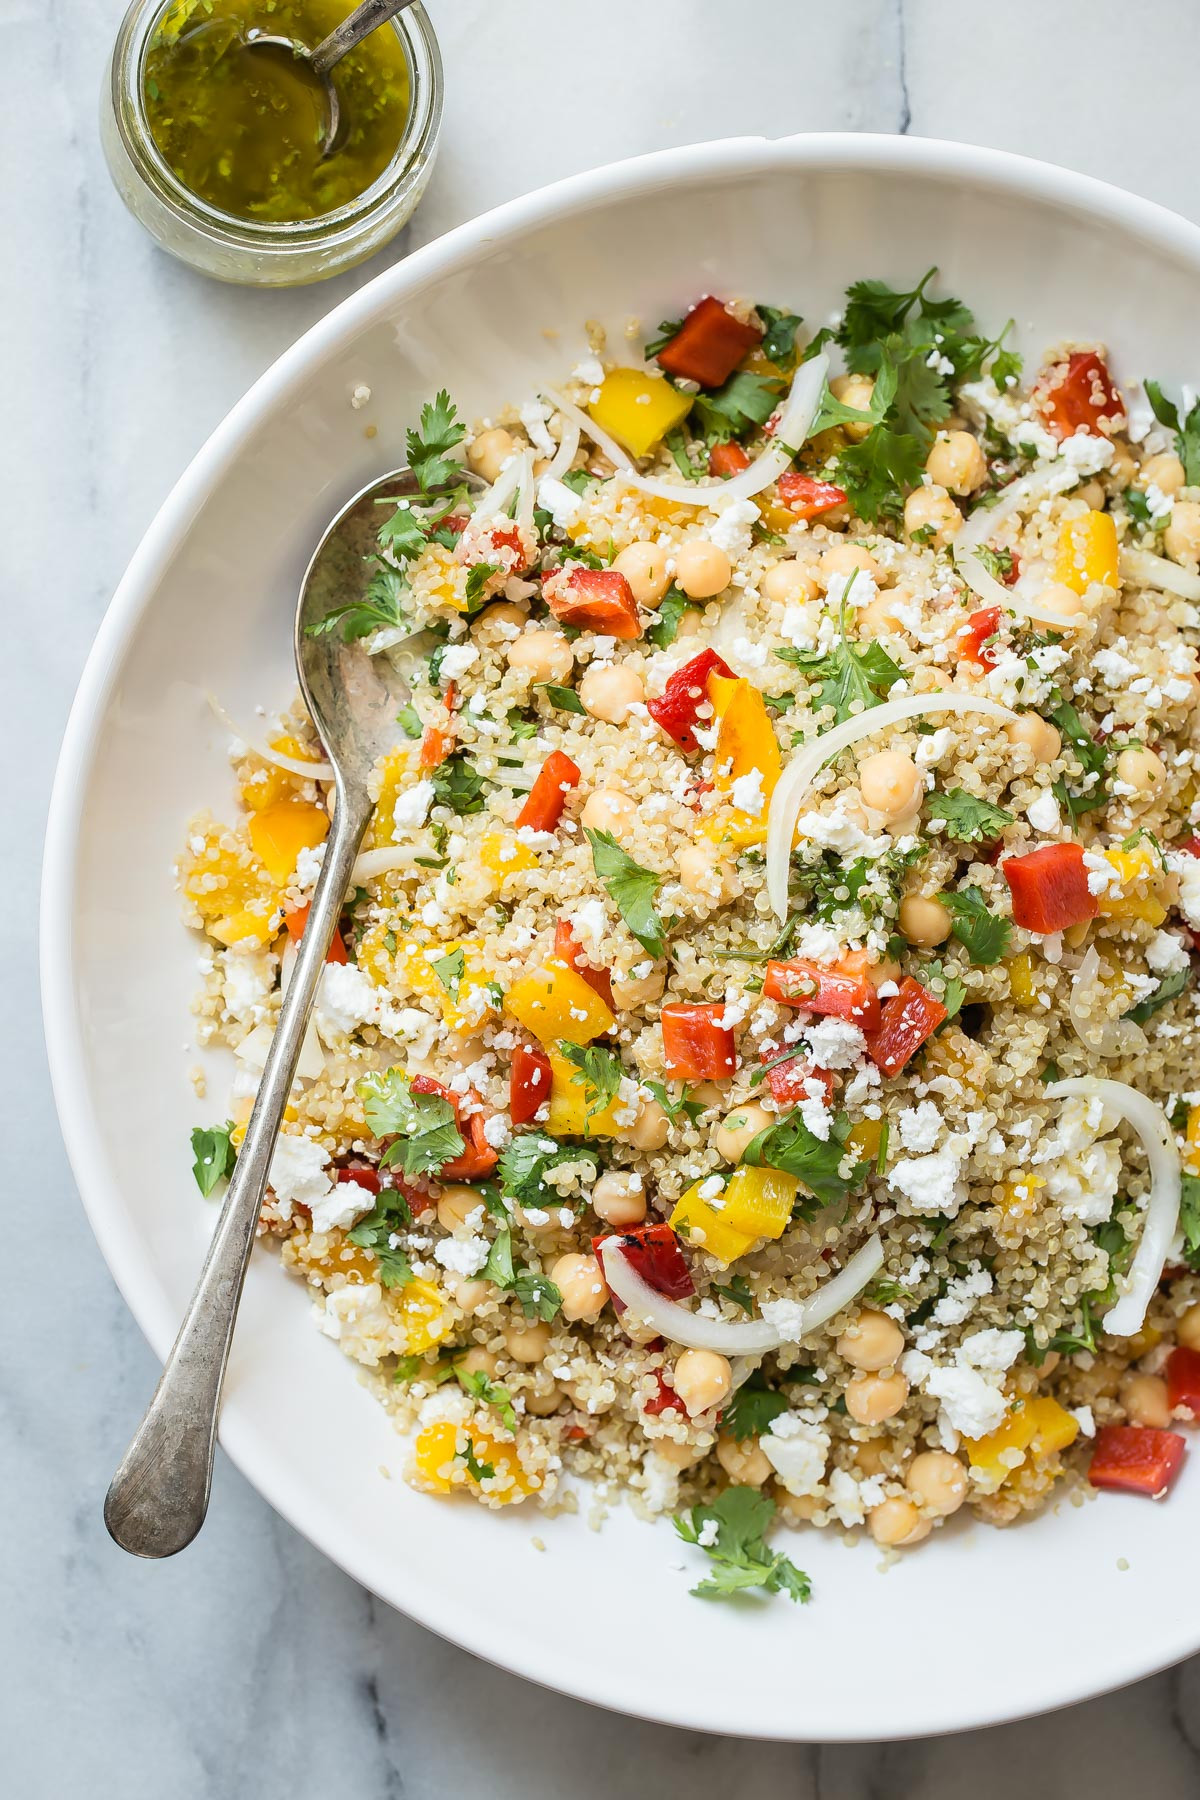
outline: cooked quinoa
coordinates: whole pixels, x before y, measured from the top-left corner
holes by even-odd
[[[1003,1525],[1075,1481],[1161,1493],[1175,1474],[1200,1381],[1200,1042],[1192,958],[1200,937],[1199,461],[1191,426],[1152,383],[1113,380],[1102,345],[1055,345],[1033,376],[928,279],[910,294],[859,282],[834,327],[810,336],[794,314],[706,297],[630,366],[610,362],[603,342],[559,386],[465,432],[445,394],[427,407],[406,448],[423,493],[385,525],[370,590],[325,623],[401,667],[413,691],[374,779],[375,812],[319,994],[262,1215],[262,1240],[308,1288],[316,1325],[362,1367],[412,1446],[408,1479],[431,1494],[575,1507],[574,1476],[650,1515],[692,1506],[681,1528],[710,1553],[717,1590],[746,1584],[773,1501],[787,1523],[867,1528],[880,1545],[912,1546],[963,1505]],[[236,1053],[228,1125],[196,1136],[198,1180],[211,1193],[237,1152],[319,867],[332,783],[302,771],[323,752],[298,704],[257,748],[234,747],[240,817],[193,820],[179,870],[188,923],[204,935],[199,1041]],[[849,743],[799,780],[805,749],[839,726]],[[799,1573],[778,1557],[761,1580],[803,1598]],[[837,1311],[818,1297],[857,1254]]]

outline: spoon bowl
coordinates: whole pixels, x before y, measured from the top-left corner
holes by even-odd
[[[337,149],[342,127],[340,99],[330,74],[337,62],[374,30],[397,15],[414,0],[362,0],[361,4],[315,48],[311,48],[298,39],[251,30],[246,35],[243,48],[258,53],[287,57],[305,64],[320,83],[325,111],[322,159]]]

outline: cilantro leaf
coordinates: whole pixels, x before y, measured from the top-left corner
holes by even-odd
[[[730,1485],[710,1504],[698,1504],[674,1518],[675,1530],[684,1541],[702,1548],[712,1563],[709,1575],[690,1590],[696,1596],[708,1598],[724,1597],[744,1589],[761,1588],[768,1593],[786,1592],[794,1602],[807,1601],[811,1592],[810,1579],[783,1554],[771,1552],[764,1539],[776,1509],[774,1501],[754,1488]]]
[[[539,1318],[548,1324],[556,1317],[562,1306],[562,1293],[548,1276],[528,1268],[521,1268],[516,1271],[510,1288],[527,1318]]]
[[[195,1128],[191,1133],[191,1145],[194,1157],[193,1173],[202,1196],[209,1197],[219,1182],[231,1172],[237,1157],[231,1142],[232,1121],[227,1121],[225,1125],[208,1128]]]
[[[657,958],[663,955],[665,947],[663,925],[652,903],[663,878],[639,864],[624,851],[611,833],[585,827],[585,833],[592,850],[594,872],[616,905],[626,925],[651,956]]]
[[[453,1365],[453,1373],[460,1385],[470,1396],[494,1409],[507,1429],[515,1434],[517,1429],[517,1419],[510,1392],[502,1385],[491,1380],[483,1369],[467,1370],[460,1361]]]
[[[397,715],[397,722],[409,739],[417,739],[423,736],[424,728],[420,717],[410,702],[401,707]]]
[[[719,388],[696,396],[694,418],[704,434],[720,439],[746,436],[755,427],[764,425],[779,403],[783,385],[778,380],[739,370]]]
[[[434,1173],[463,1153],[464,1141],[457,1127],[454,1108],[449,1101],[436,1094],[413,1093],[402,1071],[396,1068],[365,1077],[357,1086],[369,1127],[376,1137],[396,1136],[379,1162],[381,1167],[399,1163],[408,1177]]]
[[[431,960],[430,966],[453,1001],[457,1001],[461,982],[465,971],[465,950],[460,946],[453,951],[444,956]]]
[[[447,391],[439,390],[434,400],[422,408],[418,430],[409,429],[406,434],[406,449],[409,467],[422,493],[427,494],[457,480],[461,473],[459,464],[449,458],[449,453],[465,436],[465,426],[459,421]]]
[[[521,742],[537,736],[539,726],[536,720],[525,718],[519,708],[510,708],[507,713],[506,718],[510,733],[514,741]]]
[[[981,890],[977,886],[969,885],[960,891],[943,893],[940,897],[942,903],[953,916],[952,933],[965,947],[973,963],[982,966],[989,966],[1001,960],[1007,954],[1012,928],[1010,921],[995,914],[989,910]]]
[[[685,480],[699,481],[707,475],[707,468],[704,459],[693,457],[688,448],[688,440],[681,427],[677,427],[668,432],[664,441],[677,467]]]
[[[1183,1235],[1184,1245],[1184,1259],[1191,1268],[1200,1270],[1200,1176],[1184,1172],[1182,1179],[1182,1188],[1179,1227]]]
[[[902,678],[902,670],[876,639],[862,651],[847,638],[845,630],[846,607],[843,603],[841,614],[841,641],[828,653],[802,651],[789,647],[774,653],[782,660],[798,668],[807,676],[821,680],[816,702],[817,709],[833,707],[838,724],[856,713],[881,704],[894,684]]]
[[[467,576],[465,587],[465,597],[469,611],[477,608],[483,601],[485,587],[490,578],[499,571],[501,565],[497,563],[480,562],[471,566]]]
[[[1144,386],[1156,419],[1175,433],[1177,452],[1184,466],[1186,484],[1190,486],[1200,483],[1200,400],[1196,401],[1182,421],[1177,407],[1165,396],[1159,383],[1147,379]]]
[[[880,423],[861,442],[852,444],[838,455],[836,463],[836,481],[846,492],[856,513],[869,523],[883,518],[898,519],[902,513],[905,494],[921,483],[926,451],[921,441]]]
[[[403,1195],[397,1190],[382,1190],[372,1210],[347,1233],[348,1242],[373,1252],[378,1262],[381,1285],[385,1287],[403,1287],[413,1279],[413,1272],[405,1252],[391,1245],[390,1238],[413,1223],[411,1211]]]
[[[644,1084],[672,1121],[678,1120],[681,1115],[691,1123],[695,1122],[705,1110],[704,1103],[688,1097],[686,1086],[681,1084],[679,1097],[672,1099],[663,1083],[649,1079]]]
[[[597,1045],[579,1045],[562,1041],[558,1046],[561,1056],[582,1074],[587,1106],[587,1121],[604,1110],[617,1095],[624,1072],[619,1054]]]
[[[656,357],[662,349],[675,338],[682,329],[684,321],[680,319],[660,321],[657,337],[647,342],[644,352],[644,360],[650,360]]]
[[[551,705],[560,710],[573,714],[585,714],[586,709],[577,692],[571,688],[548,682],[535,684],[542,689]]]
[[[788,1401],[782,1393],[769,1387],[760,1371],[756,1371],[737,1389],[722,1409],[721,1428],[738,1440],[760,1435],[767,1430],[772,1421],[788,1409]]]
[[[796,359],[796,334],[803,321],[802,317],[787,311],[759,304],[756,309],[764,324],[765,329],[760,348],[764,356],[779,368],[788,371],[794,366]]]
[[[562,484],[579,496],[583,496],[589,487],[595,483],[599,478],[584,467],[567,472],[562,478]]]
[[[826,383],[809,435],[812,437],[830,428],[846,424],[875,426],[882,421],[896,395],[897,375],[894,366],[886,365],[876,378],[869,407],[865,410],[849,407],[835,396]]]
[[[471,1478],[478,1482],[493,1478],[495,1473],[494,1465],[486,1460],[481,1461],[477,1458],[473,1441],[469,1439],[464,1449],[455,1453],[455,1459],[463,1461]]]
[[[713,1283],[713,1291],[748,1314],[752,1314],[754,1310],[754,1300],[746,1278],[741,1275],[734,1275],[727,1285]]]
[[[848,360],[857,352],[870,352],[882,340],[900,329],[914,306],[921,300],[925,288],[937,270],[931,267],[912,291],[894,290],[880,280],[869,278],[858,280],[847,291],[847,303],[836,335],[839,342],[849,354]],[[851,361],[852,368],[858,363]]]
[[[1123,1017],[1140,1025],[1145,1023],[1162,1008],[1185,992],[1192,982],[1191,966],[1171,971],[1163,977],[1157,989],[1151,994],[1128,1010]]]
[[[445,760],[431,773],[434,795],[434,804],[446,805],[460,817],[480,812],[484,809],[483,788],[485,779],[473,769],[461,753],[455,753]]]
[[[599,1163],[594,1150],[575,1145],[561,1144],[537,1131],[515,1135],[500,1153],[497,1172],[505,1194],[527,1207],[547,1208],[564,1203],[559,1190],[544,1179],[552,1170],[563,1165],[591,1164],[591,1175],[583,1178],[595,1181],[599,1171]]]
[[[930,818],[945,821],[946,835],[960,842],[982,842],[995,840],[1006,827],[1014,822],[1014,816],[1003,809],[977,798],[959,787],[944,793],[935,790],[926,797],[926,809]]]
[[[332,609],[319,620],[307,625],[306,634],[315,637],[339,631],[345,643],[356,642],[381,630],[408,626],[408,620],[399,603],[408,589],[401,571],[382,565],[372,577],[361,598]]]
[[[966,997],[966,988],[960,977],[950,970],[939,960],[931,962],[922,971],[921,981],[939,998],[946,1009],[948,1018],[954,1018],[961,1010]]]
[[[1060,778],[1051,785],[1054,795],[1073,817],[1106,805],[1110,797],[1105,777],[1110,755],[1106,745],[1095,742],[1074,706],[1064,701],[1048,715],[1072,747],[1085,779],[1079,790],[1068,789],[1065,778]]]
[[[655,622],[646,633],[646,637],[659,649],[665,649],[675,641],[681,620],[690,603],[688,598],[682,591],[672,584],[660,602]]]
[[[820,1140],[806,1125],[799,1111],[794,1111],[778,1123],[759,1132],[742,1153],[742,1162],[751,1166],[776,1168],[796,1176],[807,1189],[825,1205],[841,1205],[860,1184],[867,1169],[866,1163],[856,1163],[847,1177],[840,1173],[839,1166],[847,1154],[844,1141],[845,1133],[835,1125],[828,1140]]]
[[[395,561],[404,562],[413,560],[423,552],[429,542],[427,523],[407,498],[401,498],[393,514],[379,527],[377,536],[381,548]]]

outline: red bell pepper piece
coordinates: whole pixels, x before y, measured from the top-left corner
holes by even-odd
[[[303,936],[310,910],[309,904],[284,913],[284,920],[289,936],[294,943],[299,944]],[[346,964],[348,960],[346,946],[339,930],[335,930],[325,957],[326,963]]]
[[[835,1073],[819,1067],[801,1055],[793,1055],[777,1050],[762,1053],[766,1084],[774,1101],[781,1107],[794,1108],[811,1098],[807,1085],[815,1080],[824,1086],[826,1104],[831,1103],[837,1080]]]
[[[382,1192],[397,1191],[404,1197],[414,1218],[433,1208],[435,1204],[433,1195],[397,1177],[393,1169],[386,1172],[390,1179],[385,1181],[375,1166],[361,1162],[353,1162],[336,1170],[334,1180],[338,1183],[352,1182],[377,1196]]]
[[[874,1032],[880,1028],[881,1012],[877,990],[870,981],[823,968],[818,964],[802,959],[768,962],[762,991],[765,999],[804,1008],[814,1013],[839,1017],[857,1025],[865,1032]]]
[[[545,579],[543,594],[551,614],[562,623],[621,639],[635,639],[641,636],[643,628],[637,604],[627,578],[613,568],[591,569],[579,563],[572,563]]]
[[[1159,1500],[1164,1496],[1181,1469],[1186,1453],[1185,1439],[1179,1434],[1170,1431],[1134,1426],[1105,1426],[1098,1431],[1088,1476],[1090,1484],[1096,1488],[1133,1492]]]
[[[724,383],[745,355],[762,341],[763,331],[734,316],[722,302],[706,295],[685,318],[680,329],[656,355],[660,367],[678,379],[695,381],[706,387],[717,387]]]
[[[798,471],[787,471],[779,477],[777,486],[781,502],[800,519],[807,520],[846,503],[848,498],[846,492],[836,485],[818,480]]]
[[[521,1043],[515,1050],[510,1071],[510,1114],[513,1125],[523,1125],[532,1122],[540,1109],[550,1098],[552,1074],[549,1058],[540,1048]]]
[[[376,1195],[381,1191],[383,1184],[379,1171],[374,1166],[364,1163],[353,1163],[336,1170],[334,1177],[335,1183],[353,1183]]]
[[[1021,928],[1041,934],[1052,934],[1097,916],[1098,902],[1089,889],[1083,849],[1078,843],[1069,841],[1045,846],[1025,855],[1006,857],[1000,865],[1011,891],[1013,918]]]
[[[1184,1346],[1178,1346],[1171,1353],[1167,1363],[1166,1374],[1168,1393],[1168,1403],[1173,1413],[1178,1409],[1185,1409],[1194,1418],[1200,1418],[1200,1352]]]
[[[516,825],[539,831],[553,831],[558,824],[564,808],[566,792],[579,784],[581,770],[568,756],[556,750],[551,752],[542,767],[526,800],[517,816]]]
[[[668,1071],[673,1078],[694,1081],[730,1079],[737,1067],[734,1031],[721,1023],[725,1009],[722,1003],[693,1004],[671,1003],[662,1007],[661,1020],[664,1053]]]
[[[710,476],[720,478],[730,478],[748,467],[751,459],[743,446],[734,441],[714,444],[710,451],[708,461],[708,472]]]
[[[868,1037],[868,1053],[880,1072],[890,1077],[898,1073],[948,1016],[946,1007],[912,977],[904,976],[896,993],[883,1004],[879,1029]]]
[[[984,647],[986,640],[993,636],[999,628],[1002,611],[997,607],[988,607],[972,613],[958,639],[958,652],[960,661],[969,661],[980,667],[991,669],[995,664],[996,658],[994,650]]]
[[[569,921],[561,919],[556,922],[554,945],[554,955],[576,972],[602,999],[611,1010],[615,1010],[612,988],[611,973],[606,969],[592,967],[582,959],[582,949],[575,938]]]
[[[683,1404],[674,1388],[665,1378],[660,1371],[656,1370],[654,1376],[657,1383],[657,1393],[642,1404],[642,1411],[649,1416],[657,1416],[668,1410],[685,1411]]]
[[[422,740],[418,762],[419,769],[430,770],[439,767],[452,752],[455,739],[452,731],[436,726],[429,726],[425,730]]]
[[[438,1171],[438,1180],[468,1182],[479,1179],[491,1172],[498,1160],[498,1152],[487,1140],[484,1128],[485,1122],[483,1112],[475,1111],[464,1117],[461,1110],[462,1102],[459,1096],[432,1078],[420,1075],[413,1077],[410,1086],[414,1093],[435,1094],[449,1102],[454,1110],[456,1126],[465,1143],[463,1151]]]
[[[1096,352],[1076,352],[1051,368],[1036,389],[1037,400],[1050,431],[1061,441],[1082,430],[1094,434],[1105,434],[1125,421],[1125,408],[1105,363]]]
[[[708,702],[707,685],[708,677],[713,673],[729,679],[733,672],[721,656],[712,649],[705,649],[674,672],[668,681],[662,695],[647,701],[647,710],[656,723],[686,752],[694,752],[700,748],[694,732],[699,706]]]
[[[681,1300],[695,1293],[693,1278],[677,1237],[668,1224],[637,1227],[627,1234],[605,1234],[592,1237],[593,1251],[603,1271],[604,1265],[602,1246],[607,1243],[617,1243],[634,1270],[648,1286],[670,1299]],[[618,1314],[625,1310],[624,1303],[612,1295],[613,1308]]]

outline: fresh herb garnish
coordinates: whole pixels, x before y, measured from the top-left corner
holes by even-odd
[[[306,627],[307,635],[315,637],[339,631],[345,643],[356,642],[381,630],[406,627],[409,623],[400,603],[407,590],[404,578],[398,570],[382,565],[371,578],[361,598],[330,610],[325,616]]]
[[[710,1504],[698,1504],[674,1519],[676,1531],[684,1541],[702,1548],[711,1561],[710,1574],[690,1590],[699,1597],[725,1597],[745,1589],[761,1588],[769,1594],[785,1591],[794,1602],[806,1601],[811,1595],[810,1579],[783,1554],[771,1552],[764,1539],[776,1509],[775,1502],[752,1487],[730,1485]]]
[[[745,1277],[739,1274],[732,1277],[727,1285],[713,1283],[713,1291],[749,1315],[754,1312],[754,1299]]]
[[[434,803],[446,806],[460,816],[475,814],[484,810],[484,779],[466,760],[462,753],[456,753],[444,760],[431,774],[434,793]]]
[[[794,1111],[778,1123],[765,1129],[754,1138],[742,1153],[742,1163],[757,1167],[772,1167],[793,1175],[825,1205],[840,1205],[859,1186],[867,1171],[867,1163],[856,1162],[847,1177],[838,1171],[847,1154],[846,1141],[850,1125],[842,1114],[834,1121],[829,1138],[821,1141],[806,1125],[799,1111]]]
[[[1159,383],[1147,379],[1145,390],[1156,418],[1175,434],[1177,452],[1184,467],[1186,486],[1200,485],[1200,400],[1195,400],[1182,422],[1177,406],[1165,396]]]
[[[755,1371],[733,1394],[722,1409],[721,1428],[739,1441],[752,1436],[759,1436],[767,1430],[773,1420],[788,1409],[788,1401],[782,1393],[769,1387],[761,1371]]]
[[[965,947],[973,963],[982,966],[989,966],[1001,960],[1007,953],[1011,936],[1011,922],[990,911],[978,886],[969,885],[961,891],[942,893],[941,902],[953,916],[952,933]]]
[[[517,1428],[517,1419],[510,1392],[502,1385],[491,1380],[484,1370],[468,1370],[460,1362],[453,1364],[453,1373],[462,1388],[473,1398],[495,1410],[506,1428],[515,1435]]]
[[[946,835],[960,842],[992,841],[1000,836],[1005,828],[1015,822],[1012,814],[972,795],[960,787],[945,793],[935,791],[926,796],[926,810],[931,819],[944,821],[946,828]]]
[[[1184,993],[1191,984],[1192,971],[1190,966],[1171,971],[1162,978],[1157,990],[1130,1008],[1122,1017],[1140,1025],[1144,1024],[1161,1009]]]
[[[545,694],[550,704],[558,709],[569,713],[582,715],[587,711],[577,692],[568,687],[547,682],[536,684]]]
[[[191,1145],[194,1157],[193,1172],[198,1187],[203,1196],[209,1197],[219,1182],[232,1171],[236,1157],[231,1141],[232,1121],[227,1121],[225,1125],[208,1128],[194,1128],[191,1133]]]
[[[457,420],[456,409],[444,389],[422,408],[418,429],[409,429],[406,433],[406,450],[409,467],[422,493],[428,494],[458,480],[461,474],[461,466],[448,455],[465,437],[465,426]]]
[[[690,603],[688,597],[673,584],[667,591],[659,605],[657,617],[646,633],[646,637],[659,649],[665,649],[675,641],[681,620]]]
[[[399,711],[396,716],[399,725],[409,739],[417,739],[423,736],[424,728],[420,717],[411,703],[406,703]]]
[[[611,833],[585,828],[585,833],[592,850],[594,872],[612,899],[627,927],[652,957],[662,957],[665,948],[664,927],[652,903],[663,878],[639,864],[623,850]]]
[[[452,1104],[437,1094],[414,1093],[401,1069],[370,1074],[358,1083],[357,1093],[363,1099],[366,1120],[375,1137],[396,1136],[380,1159],[380,1167],[400,1164],[404,1174],[411,1177],[433,1173],[462,1154],[465,1143],[458,1129]]]
[[[505,1194],[524,1206],[544,1209],[563,1204],[562,1194],[545,1179],[551,1171],[563,1165],[584,1164],[590,1166],[591,1173],[580,1178],[594,1181],[600,1169],[595,1150],[588,1147],[559,1143],[537,1131],[515,1135],[500,1153],[497,1172]]]
[[[966,995],[965,983],[939,960],[928,963],[921,972],[921,981],[934,992],[946,1010],[948,1019],[956,1016],[961,1011]]]
[[[476,610],[484,600],[486,586],[491,577],[500,571],[501,565],[497,563],[481,562],[471,566],[467,576],[465,587],[465,598],[468,610]]]
[[[732,437],[742,437],[765,424],[779,403],[783,385],[777,380],[745,371],[736,371],[720,388],[699,394],[692,413],[699,427],[710,440],[725,441]]]
[[[481,1272],[481,1278],[492,1282],[504,1291],[513,1293],[527,1318],[540,1318],[546,1322],[553,1321],[562,1306],[562,1296],[556,1285],[546,1276],[529,1268],[516,1265],[513,1256],[511,1229],[506,1226],[498,1230],[491,1246],[488,1259]]]
[[[430,961],[430,966],[453,1001],[457,1002],[461,983],[465,970],[465,950],[461,946],[443,956]]]
[[[560,1055],[580,1072],[585,1095],[588,1121],[603,1111],[616,1098],[624,1072],[620,1057],[614,1052],[597,1045],[579,1045],[562,1041],[558,1046]]]
[[[471,1478],[479,1482],[493,1478],[495,1473],[494,1466],[491,1462],[477,1460],[473,1442],[469,1438],[464,1450],[456,1451],[456,1460],[463,1460]]]
[[[1072,747],[1084,774],[1084,784],[1078,792],[1068,789],[1065,780],[1061,778],[1052,784],[1052,791],[1059,802],[1073,817],[1106,805],[1109,797],[1105,776],[1110,754],[1106,746],[1095,742],[1074,706],[1064,701],[1048,715]]]
[[[766,328],[759,348],[766,359],[785,372],[789,372],[796,363],[796,334],[803,321],[801,316],[787,311],[759,304],[756,309]]]
[[[847,605],[843,599],[839,615],[840,642],[829,652],[805,651],[790,647],[774,652],[780,660],[799,669],[810,679],[821,679],[815,709],[833,708],[837,722],[842,723],[854,714],[882,704],[894,684],[902,678],[903,672],[877,639],[861,650],[849,640],[846,630]]]
[[[403,1195],[397,1190],[382,1190],[372,1210],[347,1233],[348,1242],[371,1251],[377,1259],[381,1285],[388,1288],[406,1286],[414,1277],[406,1253],[390,1244],[390,1238],[413,1224],[411,1210]]]
[[[656,357],[662,349],[676,337],[682,329],[684,321],[679,319],[661,321],[658,327],[658,335],[646,344],[644,352],[645,361]]]
[[[1190,1268],[1200,1270],[1200,1176],[1185,1172],[1181,1179],[1181,1203],[1179,1219],[1179,1228],[1182,1234],[1184,1259]]]
[[[647,1080],[644,1085],[673,1122],[683,1116],[688,1122],[695,1123],[705,1109],[705,1103],[688,1097],[687,1087],[681,1084],[679,1096],[673,1099],[663,1083],[653,1080]]]

